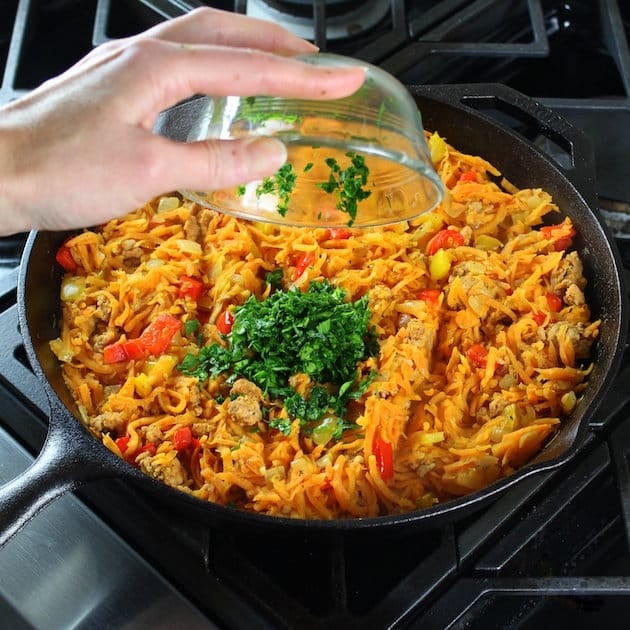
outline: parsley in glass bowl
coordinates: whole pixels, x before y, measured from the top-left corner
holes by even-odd
[[[182,191],[186,197],[212,209],[242,218],[273,223],[309,227],[353,226],[358,227],[377,226],[411,219],[435,208],[443,198],[443,185],[432,165],[420,114],[413,98],[399,81],[383,70],[359,60],[336,55],[320,53],[303,57],[308,62],[327,66],[358,65],[366,68],[366,81],[356,93],[346,98],[327,101],[291,99],[265,96],[206,98],[188,134],[189,141],[271,135],[286,143],[288,161],[272,176],[229,189],[214,191]]]

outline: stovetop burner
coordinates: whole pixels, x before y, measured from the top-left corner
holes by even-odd
[[[0,552],[0,619],[10,628],[88,627],[287,628],[501,628],[621,626],[630,600],[630,407],[627,385],[630,378],[630,352],[626,352],[620,375],[588,430],[588,438],[577,456],[564,468],[527,479],[487,508],[444,528],[396,536],[344,535],[266,535],[208,530],[179,520],[117,480],[97,482],[49,507]],[[630,182],[624,171],[630,142],[630,58],[627,41],[630,7],[616,0],[392,0],[362,3],[249,0],[202,2],[195,0],[13,0],[0,6],[0,102],[8,102],[70,66],[99,42],[136,33],[161,20],[204,4],[236,12],[271,11],[302,29],[325,50],[352,55],[388,68],[407,83],[504,82],[543,102],[592,136],[602,211],[616,231],[627,274],[630,267],[630,245],[626,237]],[[43,391],[28,366],[17,326],[15,295],[18,261],[25,235],[0,241],[0,481],[18,475],[42,446],[49,412]]]
[[[390,0],[361,0],[357,1],[341,0],[318,0],[314,2],[307,2],[300,0],[248,0],[246,4],[246,13],[250,16],[277,22],[303,38],[328,42],[368,34],[386,19],[390,6]]]

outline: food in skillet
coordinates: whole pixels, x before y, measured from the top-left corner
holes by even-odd
[[[569,219],[553,219],[557,208],[548,194],[538,189],[517,190],[482,158],[459,153],[435,133],[427,136],[434,163],[449,192],[439,209],[414,221],[376,229],[300,229],[245,222],[166,196],[96,230],[89,230],[68,239],[57,255],[67,272],[62,283],[63,321],[60,337],[51,343],[85,424],[107,447],[152,477],[201,499],[261,513],[311,519],[362,517],[410,511],[473,492],[513,472],[536,454],[577,404],[591,368],[588,355],[599,330],[584,299],[585,280],[578,252],[571,249],[574,229]]]

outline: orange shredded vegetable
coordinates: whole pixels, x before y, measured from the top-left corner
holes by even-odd
[[[50,346],[62,362],[65,381],[81,412],[81,420],[112,450],[153,477],[201,499],[261,513],[308,519],[366,517],[417,510],[478,490],[511,473],[537,453],[579,401],[591,369],[590,350],[600,331],[584,298],[585,279],[578,253],[570,248],[575,231],[570,219],[553,219],[558,209],[544,189],[516,189],[482,158],[459,153],[437,134],[426,134],[436,168],[448,190],[440,208],[413,221],[380,228],[342,231],[281,227],[229,218],[169,195],[95,230],[88,230],[64,242],[63,260],[72,260],[64,279],[62,330]],[[281,268],[283,288],[306,289],[310,282],[326,280],[344,289],[351,301],[367,294],[371,321],[379,341],[379,354],[357,365],[358,374],[377,373],[365,392],[347,408],[349,426],[336,440],[321,427],[316,441],[294,419],[283,434],[271,421],[288,417],[286,409],[252,384],[220,375],[201,382],[176,367],[200,342],[225,344],[230,329],[223,319],[252,295],[264,300],[272,291],[265,275]],[[181,323],[159,347],[112,362],[104,360],[104,349],[139,338],[149,325],[160,318]],[[290,384],[307,398],[312,385],[304,374],[295,374]]]

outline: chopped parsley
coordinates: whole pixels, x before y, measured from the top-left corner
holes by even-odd
[[[247,96],[243,102],[237,118],[243,119],[253,124],[260,124],[270,120],[276,120],[294,125],[300,121],[301,117],[297,114],[278,111],[269,107],[269,98],[265,97]]]
[[[336,395],[329,392],[327,388],[320,385],[313,387],[307,398],[296,392],[285,400],[284,405],[291,419],[297,419],[307,434],[311,434],[323,416],[330,412],[334,414],[334,428],[332,434],[333,439],[339,439],[344,430],[358,427],[353,423],[349,422],[344,418],[349,400],[361,398],[377,374],[373,372],[357,384],[355,380],[348,381],[342,385]]]
[[[369,197],[372,193],[363,188],[367,183],[369,170],[362,155],[350,151],[345,154],[350,158],[351,164],[343,170],[335,158],[328,158],[324,161],[330,169],[329,179],[325,182],[320,183],[316,185],[329,194],[335,193],[337,197],[336,207],[349,215],[350,219],[348,225],[352,225],[356,219],[359,202]]]
[[[296,183],[296,174],[291,163],[285,163],[273,176],[265,177],[260,184],[256,188],[255,193],[258,198],[264,194],[277,194],[279,198],[277,210],[281,216],[285,216],[288,210],[288,204]],[[236,192],[240,195],[244,194],[244,188],[239,188]]]
[[[297,392],[293,394],[285,400],[285,407],[288,413],[291,418],[298,419],[304,423],[315,422],[331,407],[331,396],[325,387],[320,385],[313,387],[307,399]]]
[[[222,373],[230,370],[231,366],[230,358],[225,348],[218,344],[211,344],[201,348],[198,354],[190,353],[186,354],[178,366],[178,370],[183,374],[195,377],[202,381],[207,380],[210,376],[214,377]]]
[[[291,432],[292,420],[290,417],[279,417],[274,419],[269,422],[269,427],[277,429],[281,433],[286,436],[290,435]]]
[[[278,267],[272,271],[268,272],[265,277],[265,282],[274,290],[278,290],[282,288],[283,272],[282,268]]]
[[[199,320],[195,319],[190,319],[185,322],[183,328],[184,333],[186,336],[190,336],[198,332],[200,328],[200,324]]]
[[[352,226],[356,219],[359,202],[371,196],[371,191],[365,189],[368,180],[369,172],[364,156],[349,150],[345,155],[350,159],[350,165],[344,169],[335,158],[330,157],[325,159],[325,163],[331,170],[327,181],[314,184],[328,194],[335,194],[337,198],[336,208],[349,215],[348,226]],[[287,162],[272,176],[265,177],[255,190],[255,194],[258,198],[264,194],[276,194],[279,198],[277,210],[282,217],[286,216],[291,195],[296,187],[297,175],[292,164]],[[244,185],[239,185],[237,189],[237,195],[241,196],[245,194],[246,189]],[[303,169],[304,173],[309,172],[314,166],[313,162],[308,162]],[[317,219],[321,218],[320,212]]]
[[[350,400],[362,396],[373,376],[359,380],[358,363],[378,353],[378,340],[369,322],[370,314],[366,295],[354,302],[347,301],[345,290],[324,281],[311,283],[305,293],[296,288],[274,292],[265,300],[259,301],[253,295],[241,306],[234,309],[234,322],[225,345],[213,343],[185,356],[178,368],[183,373],[204,380],[224,373],[230,378],[243,377],[255,383],[273,399],[282,399],[289,417],[274,420],[269,424],[284,432],[289,431],[292,419],[299,419],[304,426],[314,423],[330,409],[342,419]],[[313,385],[308,397],[300,396],[289,384],[290,377],[297,374],[308,374]],[[340,419],[339,432],[352,425]]]

